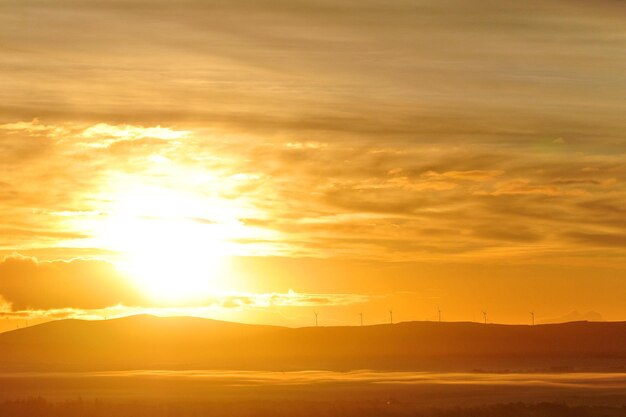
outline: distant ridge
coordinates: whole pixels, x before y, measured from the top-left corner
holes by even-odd
[[[576,310],[564,315],[559,317],[553,318],[545,318],[539,322],[542,324],[549,324],[564,323],[578,321],[592,321],[594,322],[603,321],[602,315],[594,311],[589,311],[584,313],[580,313],[580,312]]]
[[[0,334],[0,371],[66,371],[152,369],[304,370],[309,369],[346,370],[363,369],[417,371],[603,371],[626,371],[626,322],[577,322],[531,326],[521,325],[482,324],[467,322],[406,322],[365,326],[292,328],[234,323],[191,317],[161,317],[139,315],[104,321],[60,320]]]

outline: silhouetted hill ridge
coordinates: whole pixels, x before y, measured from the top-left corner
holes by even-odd
[[[116,319],[95,321],[75,320],[60,320],[0,334],[0,371],[67,370],[178,369],[231,369],[294,370],[317,369],[340,370],[362,369],[426,371],[468,371],[480,369],[497,371],[562,370],[626,370],[626,322],[576,322],[530,326],[526,325],[485,324],[469,322],[406,322],[365,326],[314,327],[293,328],[236,323],[191,317],[162,317],[139,315]]]

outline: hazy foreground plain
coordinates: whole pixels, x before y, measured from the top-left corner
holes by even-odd
[[[626,415],[626,373],[485,374],[447,373],[385,372],[362,371],[346,372],[311,371],[307,372],[209,371],[121,371],[116,372],[44,373],[24,373],[4,374],[0,375],[0,416],[8,416],[198,416],[274,416],[278,415],[323,416],[379,416],[514,417],[620,417]]]
[[[626,373],[533,373],[511,374],[474,373],[378,372],[365,370],[348,372],[314,371],[290,372],[234,371],[181,371],[148,370],[142,371],[81,372],[67,373],[0,373],[1,400],[38,396],[58,400],[82,398],[154,400],[159,399],[194,401],[198,400],[259,399],[283,399],[296,400],[302,397],[310,399],[363,399],[385,401],[390,398],[420,405],[472,405],[508,401],[566,401],[571,404],[626,405]]]

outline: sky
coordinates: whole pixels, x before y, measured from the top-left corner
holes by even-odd
[[[292,326],[313,325],[316,311],[322,325],[357,325],[363,312],[366,325],[393,320],[439,320],[482,321],[485,310],[490,322],[528,324],[533,310],[539,322],[582,319],[626,321],[626,25],[626,4],[620,1],[359,0],[180,0],[0,0],[0,331],[57,318],[104,318],[144,312]]]

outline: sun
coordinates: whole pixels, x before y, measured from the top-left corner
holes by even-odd
[[[225,270],[227,254],[222,251],[225,244],[220,236],[213,235],[210,230],[194,224],[190,220],[149,219],[140,221],[143,225],[134,225],[123,233],[128,240],[128,246],[124,251],[123,259],[118,262],[119,268],[128,273],[146,293],[150,297],[156,300],[170,303],[175,302],[189,302],[220,291],[224,289],[226,282]]]
[[[106,220],[102,222],[98,235],[106,247],[113,248],[122,254],[116,265],[132,278],[148,297],[163,303],[188,303],[228,289],[228,261],[232,246],[232,240],[243,234],[245,226],[235,217],[235,212],[227,201],[203,198],[193,193],[155,187],[142,186],[115,194],[111,199],[111,208]]]

